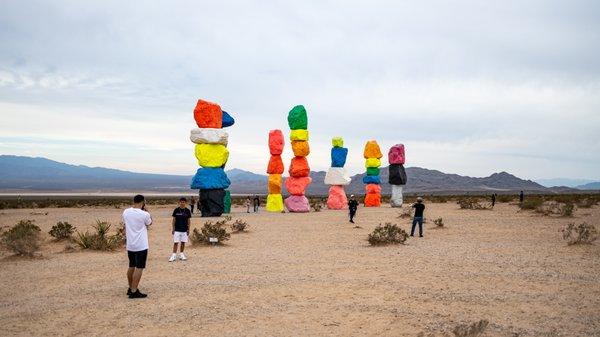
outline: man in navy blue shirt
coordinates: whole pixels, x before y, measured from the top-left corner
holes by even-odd
[[[425,209],[425,205],[423,204],[423,200],[421,197],[417,197],[417,202],[412,205],[413,208],[415,208],[415,212],[412,224],[412,227],[410,236],[414,236],[414,233],[417,222],[419,225],[419,236],[423,238],[423,214]]]
[[[173,219],[172,221],[173,247],[173,252],[168,262],[173,262],[177,260],[177,256],[178,246],[180,251],[179,258],[184,261],[187,259],[184,253],[185,244],[188,240],[189,233],[190,227],[190,221],[192,214],[190,210],[187,206],[187,199],[182,197],[179,201],[179,207],[175,208],[172,214]]]

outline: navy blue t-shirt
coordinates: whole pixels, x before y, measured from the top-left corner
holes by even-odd
[[[177,207],[173,212],[172,216],[175,218],[175,226],[174,231],[181,232],[187,232],[188,230],[188,221],[192,216],[191,212],[189,208],[183,208]]]

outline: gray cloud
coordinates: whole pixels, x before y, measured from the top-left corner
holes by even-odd
[[[279,128],[287,132],[286,113],[294,104],[305,104],[309,110],[313,169],[327,168],[330,137],[344,135],[351,150],[348,167],[356,173],[362,169],[361,149],[367,139],[378,139],[384,149],[397,142],[407,143],[410,164],[464,174],[485,175],[504,169],[529,178],[558,176],[596,178],[600,163],[600,57],[600,3],[593,1],[509,1],[492,4],[478,1],[374,2],[322,1],[296,3],[245,1],[211,3],[185,2],[123,2],[22,1],[4,3],[0,16],[0,112],[4,121],[0,131],[12,140],[0,144],[1,152],[25,153],[17,138],[40,139],[37,155],[89,164],[158,172],[193,173],[196,166],[186,134],[193,125],[192,112],[197,97],[216,101],[235,115],[238,123],[231,130],[231,166],[262,172],[267,160],[266,136],[269,129]],[[64,150],[70,142],[79,142],[68,156],[49,144],[59,142]],[[114,154],[108,160],[101,143]],[[87,140],[95,146],[82,149]],[[125,152],[128,146],[137,150]]]

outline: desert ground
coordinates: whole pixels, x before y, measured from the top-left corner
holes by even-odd
[[[494,210],[460,210],[455,203],[427,203],[425,238],[409,238],[404,245],[370,247],[365,239],[377,224],[390,221],[410,230],[410,220],[397,218],[398,210],[386,206],[379,208],[359,208],[356,226],[348,222],[346,212],[325,210],[306,214],[247,214],[244,209],[236,208],[232,215],[249,223],[248,233],[235,234],[221,247],[199,246],[187,249],[189,261],[167,262],[171,250],[170,217],[173,206],[149,207],[155,221],[150,233],[149,259],[140,287],[150,297],[131,301],[125,296],[127,259],[124,249],[113,252],[64,251],[65,243],[52,242],[47,232],[56,221],[68,221],[81,230],[89,229],[97,218],[119,224],[122,208],[85,208],[13,209],[0,211],[0,225],[12,225],[21,219],[34,219],[41,228],[45,239],[40,258],[17,258],[4,251],[0,255],[0,336],[164,336],[168,335],[257,336],[450,336],[458,324],[489,320],[489,325],[483,336],[600,336],[600,244],[567,246],[559,230],[572,221],[600,225],[600,208],[579,209],[572,219],[537,215],[506,203],[498,204]],[[434,229],[433,218],[444,218],[445,229]],[[196,216],[191,223],[198,228],[205,219]]]

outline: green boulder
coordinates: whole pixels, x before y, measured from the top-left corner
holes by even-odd
[[[377,167],[368,167],[366,173],[370,176],[376,176],[380,174],[380,169]]]
[[[223,213],[228,214],[231,212],[231,198],[230,191],[226,189],[223,203],[224,207],[224,209]]]
[[[303,105],[297,105],[289,112],[288,117],[288,123],[291,130],[297,130],[301,129],[306,130],[307,128],[307,115],[306,110]]]

